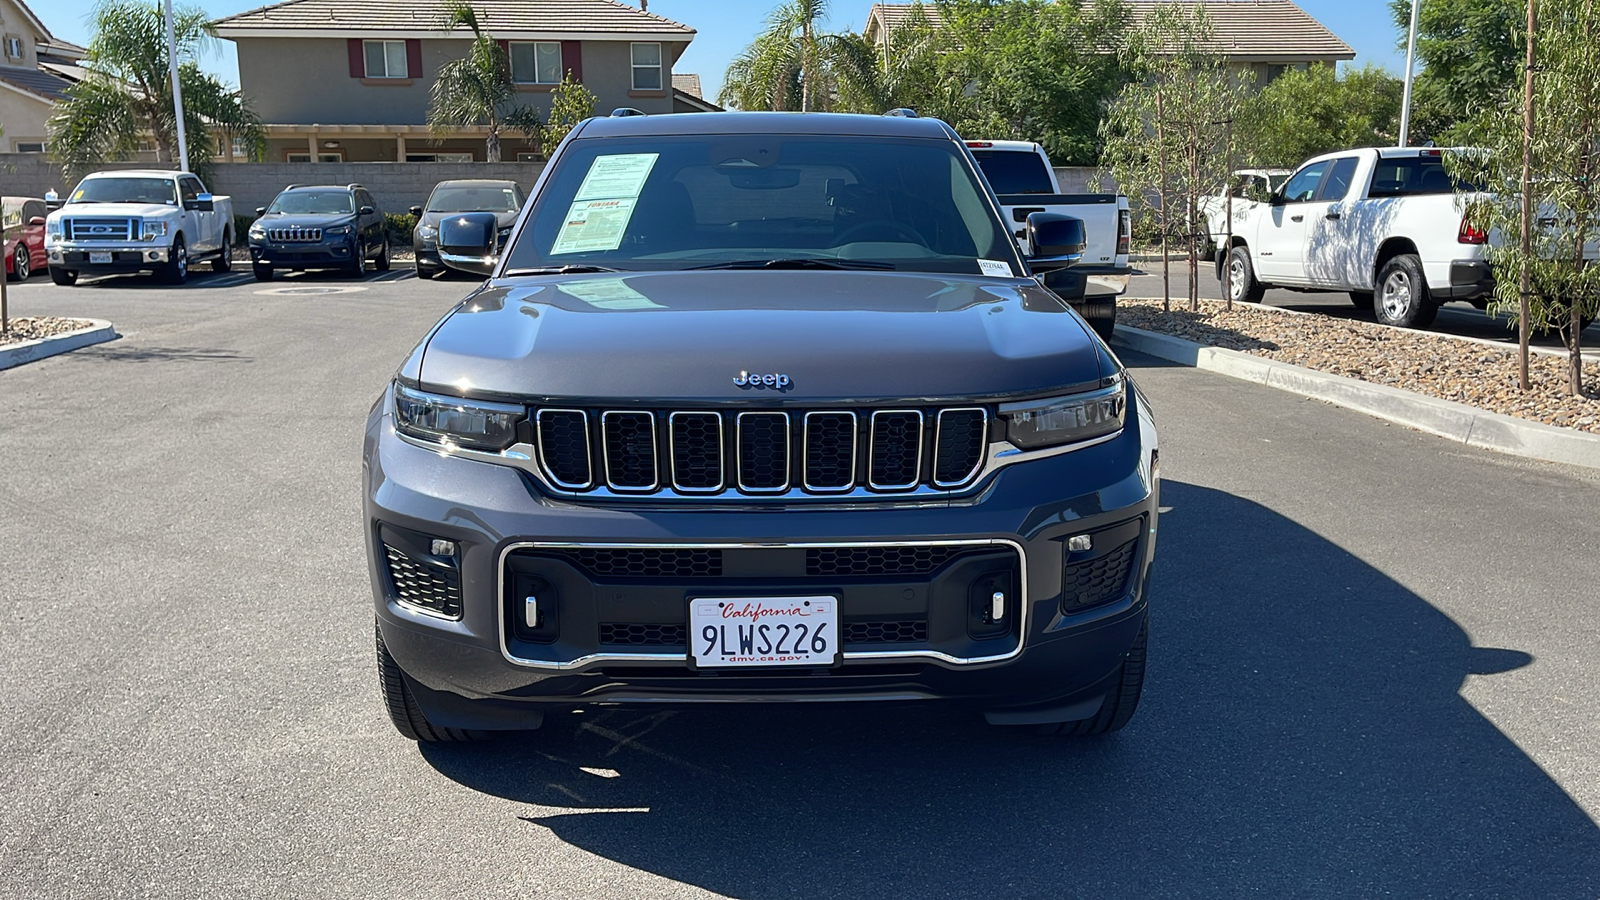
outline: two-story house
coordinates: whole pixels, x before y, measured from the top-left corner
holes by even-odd
[[[0,0],[0,130],[0,152],[44,153],[46,146],[46,122],[69,86],[82,77],[77,65],[86,51],[82,48],[54,37],[23,0]]]
[[[464,128],[440,139],[426,125],[431,89],[440,66],[465,54],[472,34],[467,29],[443,30],[446,0],[290,0],[220,19],[215,23],[218,34],[236,44],[241,89],[267,128],[269,161],[483,161],[485,128]],[[646,11],[609,0],[471,0],[482,27],[506,48],[520,99],[546,116],[554,88],[567,73],[597,96],[597,113],[628,106],[653,114],[698,107],[673,87],[672,67],[695,36],[694,29]],[[518,133],[502,134],[503,159],[532,158],[535,148]]]

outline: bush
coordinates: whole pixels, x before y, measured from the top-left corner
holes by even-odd
[[[232,231],[233,243],[234,247],[243,247],[248,245],[248,229],[255,220],[256,216],[234,213],[233,218]]]
[[[408,213],[402,214],[386,214],[385,219],[389,243],[395,246],[408,247],[412,246],[413,238],[413,232],[418,222],[418,218]]]

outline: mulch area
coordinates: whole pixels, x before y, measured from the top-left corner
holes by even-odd
[[[82,319],[53,317],[11,317],[5,330],[0,332],[0,347],[12,344],[49,337],[93,326],[91,321]]]
[[[1202,344],[1232,349],[1312,369],[1390,386],[1549,424],[1600,433],[1600,363],[1587,363],[1584,368],[1584,397],[1568,393],[1567,357],[1535,354],[1530,358],[1531,391],[1523,392],[1517,386],[1518,361],[1515,346],[1505,349],[1441,335],[1382,326],[1375,323],[1283,311],[1270,307],[1236,303],[1230,313],[1222,301],[1201,300],[1199,313],[1188,310],[1187,299],[1174,299],[1172,311],[1164,311],[1160,300],[1120,298],[1118,304],[1118,323],[1182,338]]]

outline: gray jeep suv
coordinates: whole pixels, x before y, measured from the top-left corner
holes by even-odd
[[[603,704],[847,701],[964,703],[995,722],[1081,735],[1117,730],[1130,719],[1140,695],[1146,651],[1147,576],[1155,545],[1159,485],[1155,427],[1147,404],[1117,359],[1037,272],[1060,271],[1082,255],[1082,222],[1036,212],[1023,258],[968,150],[944,122],[913,117],[724,113],[587,119],[557,149],[501,254],[494,214],[448,216],[439,223],[442,261],[490,276],[425,335],[371,410],[364,446],[365,526],[383,697],[397,730],[412,740],[470,740],[494,731],[538,727],[545,713]]]

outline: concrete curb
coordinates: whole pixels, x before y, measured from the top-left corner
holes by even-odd
[[[58,335],[24,342],[0,348],[0,371],[88,346],[113,340],[118,336],[112,324],[103,320],[89,319],[92,324],[88,327]]]
[[[1482,410],[1469,405],[1425,396],[1414,392],[1303,368],[1234,350],[1215,347],[1118,324],[1112,342],[1149,355],[1331,403],[1478,448],[1552,462],[1600,469],[1600,436]]]

